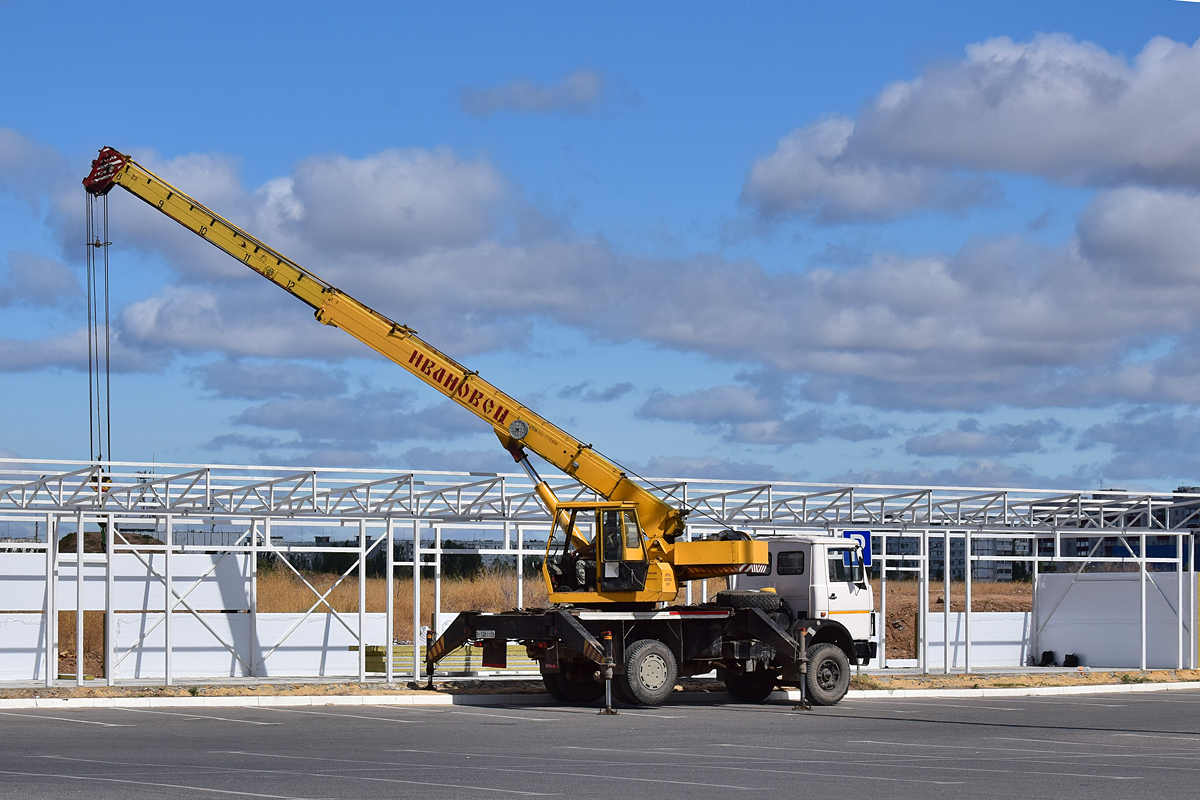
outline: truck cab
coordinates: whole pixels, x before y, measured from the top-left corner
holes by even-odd
[[[780,597],[794,629],[802,626],[812,631],[807,641],[810,646],[826,642],[837,645],[845,654],[850,664],[866,665],[876,656],[877,644],[873,594],[863,565],[862,548],[858,541],[822,534],[797,534],[767,539],[769,554],[768,568],[765,573],[738,576],[738,589],[774,592]]]

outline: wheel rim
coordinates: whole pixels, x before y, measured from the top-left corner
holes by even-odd
[[[666,661],[659,655],[651,654],[642,660],[637,669],[637,676],[641,685],[650,690],[660,689],[666,682],[668,670]]]
[[[817,669],[817,683],[820,688],[824,690],[831,690],[835,689],[840,679],[841,673],[840,666],[835,659],[830,658],[822,660]]]

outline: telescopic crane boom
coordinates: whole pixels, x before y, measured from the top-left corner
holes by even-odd
[[[768,563],[766,543],[737,538],[689,542],[676,540],[684,533],[684,514],[629,478],[617,465],[418,337],[415,330],[392,320],[341,291],[197,202],[118,150],[103,148],[83,183],[88,192],[99,197],[120,186],[313,308],[318,321],[345,331],[492,426],[501,443],[529,475],[556,524],[543,569],[552,602],[585,605],[615,603],[650,603],[675,599],[680,582],[747,572]],[[600,503],[560,502],[531,464],[525,450],[532,451],[605,499]]]

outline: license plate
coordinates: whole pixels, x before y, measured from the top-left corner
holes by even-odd
[[[481,640],[484,639],[496,639],[496,634],[495,630],[476,630],[476,638]]]

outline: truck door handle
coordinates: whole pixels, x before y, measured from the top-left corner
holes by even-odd
[[[831,599],[837,599],[837,597],[836,593],[831,593],[829,597]]]

